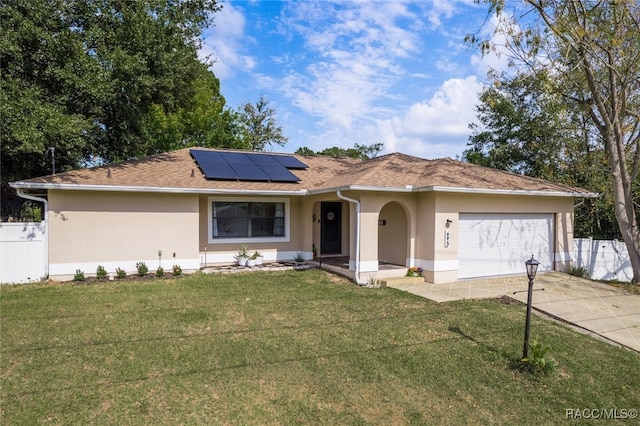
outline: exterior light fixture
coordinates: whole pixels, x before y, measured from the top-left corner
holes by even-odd
[[[525,262],[527,274],[529,280],[533,280],[536,276],[537,270],[539,263],[536,259],[535,261],[533,254],[531,258]]]
[[[450,226],[453,221],[449,219],[447,219],[445,223],[445,227],[447,228],[451,227]]]
[[[526,316],[525,333],[523,353],[523,359],[526,359],[528,356],[529,338],[530,330],[530,321],[532,302],[533,285],[539,263],[532,255],[531,259],[530,259],[525,262],[528,279],[528,288],[527,307]]]

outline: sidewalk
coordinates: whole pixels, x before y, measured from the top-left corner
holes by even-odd
[[[538,274],[534,282],[533,308],[559,320],[564,321],[594,333],[606,339],[640,352],[640,295],[633,295],[608,285],[555,272]],[[505,295],[526,304],[527,300],[528,281],[526,276],[509,276],[459,281],[446,284],[433,284],[422,282],[402,283],[391,280],[387,281],[388,286],[440,302],[467,299],[498,298]]]

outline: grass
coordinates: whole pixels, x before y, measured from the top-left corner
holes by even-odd
[[[66,284],[7,286],[1,287],[1,424],[307,424],[534,424],[566,424],[566,409],[640,409],[640,355],[618,348],[536,316],[532,318],[532,336],[548,347],[559,368],[552,376],[534,377],[513,367],[522,350],[525,307],[492,300],[437,303],[388,288],[364,289],[318,270],[231,275],[195,275],[184,278],[80,285]]]

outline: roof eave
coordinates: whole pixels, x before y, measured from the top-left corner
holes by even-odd
[[[580,192],[562,191],[533,190],[505,189],[483,189],[462,187],[431,186],[416,188],[417,192],[443,192],[468,193],[490,195],[518,195],[539,196],[562,197],[589,198],[596,198],[600,194],[591,192],[585,193]]]
[[[240,189],[224,189],[216,188],[212,189],[202,188],[155,187],[149,186],[129,186],[107,185],[58,184],[52,183],[13,182],[9,184],[14,189],[45,190],[76,190],[93,191],[116,192],[133,192],[156,193],[162,193],[203,194],[228,194],[271,195],[287,195],[300,196],[307,195],[308,191],[305,189],[291,191],[285,190],[262,190]]]
[[[349,185],[311,190],[304,189],[296,190],[256,190],[252,189],[188,188],[140,186],[98,185],[39,183],[19,181],[10,183],[11,187],[16,189],[39,190],[75,190],[121,192],[173,193],[196,194],[227,194],[270,195],[286,195],[301,196],[313,194],[319,194],[340,191],[394,192],[442,192],[493,195],[517,195],[585,198],[596,198],[600,194],[591,192],[586,193],[565,191],[523,190],[493,189],[483,189],[463,187],[430,186],[426,187],[416,187],[412,185],[407,185],[403,187],[388,187],[361,185]]]
[[[483,189],[463,187],[430,186],[426,187],[418,187],[411,185],[407,185],[403,187],[385,187],[357,185],[347,185],[339,187],[324,188],[322,189],[309,191],[310,194],[319,194],[340,191],[362,191],[385,192],[438,192],[461,193],[491,195],[516,195],[539,196],[562,197],[587,198],[596,198],[600,194],[591,192],[587,193],[566,191],[523,190]]]

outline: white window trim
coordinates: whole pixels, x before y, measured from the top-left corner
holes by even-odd
[[[250,197],[209,196],[208,199],[208,216],[207,220],[208,230],[208,244],[258,243],[290,242],[290,199],[286,198]],[[213,202],[261,202],[284,203],[284,236],[278,237],[255,237],[251,238],[247,237],[213,239],[213,217],[212,206]]]

